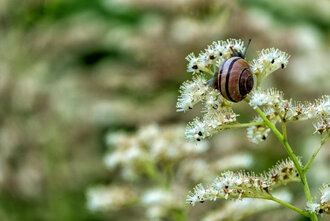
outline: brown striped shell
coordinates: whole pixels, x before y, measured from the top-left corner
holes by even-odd
[[[245,98],[246,95],[253,89],[254,81],[252,73],[249,65],[243,58],[239,57],[231,57],[224,62],[221,66],[217,78],[217,87],[225,99],[235,102],[238,102]]]

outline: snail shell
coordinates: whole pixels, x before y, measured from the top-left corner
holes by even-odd
[[[224,62],[221,66],[217,76],[217,87],[220,91],[224,98],[233,102],[238,102],[245,98],[246,95],[253,89],[254,83],[254,79],[249,65],[243,58],[239,57],[231,57]]]

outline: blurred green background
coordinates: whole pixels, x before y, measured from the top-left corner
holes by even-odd
[[[89,212],[86,208],[85,190],[98,183],[111,183],[112,179],[104,167],[102,159],[106,151],[105,134],[110,131],[135,131],[139,126],[154,122],[159,124],[186,123],[199,113],[195,110],[187,114],[177,113],[175,108],[178,89],[182,82],[192,77],[186,71],[185,56],[192,52],[198,53],[214,40],[224,40],[228,38],[253,39],[246,60],[251,60],[256,57],[256,52],[264,48],[275,47],[292,55],[287,69],[277,71],[268,78],[264,87],[276,87],[285,93],[285,97],[303,101],[316,99],[330,92],[330,2],[325,0],[316,1],[306,0],[278,1],[258,0],[106,0],[0,0],[0,190],[0,221],[33,220],[37,221],[68,220],[118,220],[103,214]],[[252,152],[258,161],[255,170],[260,171],[266,169],[279,159],[286,156],[278,141],[272,136],[258,147],[248,142],[243,129],[222,133],[210,140],[216,152],[220,139],[226,139],[232,146]],[[289,126],[289,140],[299,155],[309,156],[319,141],[311,122],[299,122]],[[329,170],[330,152],[329,145],[324,148],[311,169],[313,176],[311,183],[313,193],[316,194],[319,183],[329,182]],[[239,104],[236,109],[242,121],[252,119],[251,108],[244,104]]]

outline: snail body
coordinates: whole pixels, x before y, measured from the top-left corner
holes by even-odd
[[[249,92],[253,89],[254,83],[254,79],[248,62],[244,59],[249,45],[251,40],[250,39],[245,49],[244,54],[231,48],[232,52],[232,57],[224,61],[219,70],[216,76],[209,81],[210,85],[219,90],[223,97],[228,100],[234,102],[238,102],[244,99]]]

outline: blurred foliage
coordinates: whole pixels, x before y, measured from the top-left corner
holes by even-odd
[[[0,117],[0,220],[110,220],[106,214],[91,214],[86,209],[85,190],[96,183],[111,183],[111,179],[102,164],[102,157],[106,151],[104,137],[106,132],[119,130],[134,131],[140,125],[152,122],[163,124],[186,121],[196,114],[181,115],[175,112],[175,106],[178,87],[189,76],[185,71],[185,56],[192,51],[197,52],[212,41],[229,38],[253,39],[248,58],[254,57],[254,51],[267,47],[276,47],[290,53],[292,57],[287,69],[276,74],[268,80],[270,85],[277,87],[285,92],[286,97],[295,97],[301,100],[311,100],[329,93],[330,47],[330,3],[326,1],[276,1],[258,0],[236,1],[156,0],[0,0],[0,96],[1,100]],[[247,139],[232,139],[231,135],[243,137],[244,130],[222,134],[211,142],[216,148],[214,156],[220,156],[231,148],[254,151],[260,160],[256,171],[269,167],[285,154],[273,137],[259,148],[247,143]],[[311,152],[318,142],[317,138],[309,136],[314,131],[310,121],[289,127],[290,135],[294,147],[303,155]],[[326,171],[313,179],[312,187],[314,193],[324,177],[329,177],[329,167],[330,151],[326,146],[314,166],[314,171]],[[242,104],[239,111],[243,120],[247,117],[246,106]],[[269,213],[267,220],[276,220],[276,214]]]

